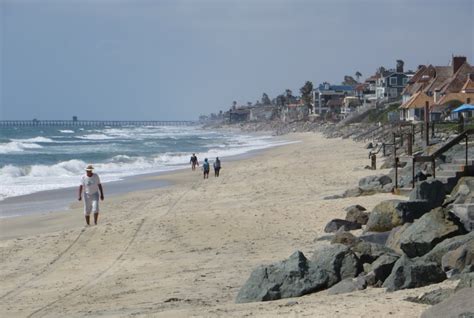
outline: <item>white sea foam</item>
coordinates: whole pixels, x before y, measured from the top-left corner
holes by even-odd
[[[103,140],[114,139],[114,137],[103,134],[88,134],[90,135],[78,136],[76,137],[80,139],[91,140]]]
[[[189,143],[187,136],[200,140],[200,147],[209,150],[196,153],[201,163],[206,157],[212,162],[218,155],[225,165],[226,157],[242,154],[254,150],[262,149],[286,143],[286,142],[277,141],[269,137],[207,131],[194,127],[131,127],[129,128],[112,128],[83,132],[83,136],[77,137],[83,140],[74,140],[79,143],[89,140],[104,140],[99,149],[106,151],[117,152],[117,144],[110,143],[109,139],[148,139],[153,146],[159,145],[156,151],[169,148],[159,148],[161,139],[175,137]],[[10,164],[0,168],[0,177],[3,183],[0,189],[0,200],[10,197],[28,194],[40,191],[76,186],[80,183],[80,176],[84,174],[84,168],[89,162],[73,159],[50,165],[38,164],[19,166]],[[190,152],[169,152],[134,156],[129,153],[116,155],[100,162],[92,162],[103,183],[122,179],[127,176],[173,170],[188,167]],[[22,141],[14,141],[4,144],[0,144],[0,153],[4,153],[29,149],[41,148],[40,144]],[[71,145],[63,145],[61,149],[61,154],[73,154],[82,149]],[[148,147],[146,142],[138,142],[137,149]],[[48,141],[35,138],[27,139],[47,143]]]
[[[50,143],[54,142],[52,139],[40,136],[37,137],[25,139],[13,139],[10,141],[16,141],[20,142],[33,143],[37,142],[42,143]]]
[[[69,134],[76,133],[72,130],[57,130],[62,133]]]
[[[38,149],[43,148],[42,146],[35,143],[28,142],[12,141],[11,142],[5,143],[0,144],[0,154],[4,154],[18,152],[22,152],[29,149]]]

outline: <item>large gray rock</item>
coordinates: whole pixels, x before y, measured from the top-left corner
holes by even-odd
[[[342,244],[348,246],[352,246],[354,245],[360,241],[360,239],[356,237],[352,234],[350,232],[346,232],[343,228],[340,228],[334,235],[331,240],[331,244],[337,244],[335,243]]]
[[[346,215],[345,220],[352,222],[358,223],[363,225],[367,224],[368,219],[369,215],[366,211],[365,213],[365,208],[359,205],[354,205],[347,208],[346,209]]]
[[[417,303],[431,305],[435,305],[443,301],[453,295],[455,291],[452,289],[440,289],[442,288],[427,292],[417,297],[409,297],[405,300]]]
[[[350,248],[341,244],[333,244],[323,248],[314,252],[311,258],[312,266],[320,270],[324,271],[329,275],[327,287],[331,286],[343,279],[356,277],[362,271],[362,266],[359,260]]]
[[[455,293],[445,300],[429,308],[422,313],[421,318],[449,318],[453,317],[458,318],[474,318],[474,288],[465,288]]]
[[[353,292],[359,290],[361,290],[366,289],[367,285],[367,281],[362,277],[360,276],[356,278],[348,278],[341,281],[335,285],[328,289],[328,294],[331,295],[335,295]]]
[[[462,224],[465,231],[469,232],[474,231],[474,203],[470,203],[466,204],[454,204],[450,206],[450,211],[455,218]]]
[[[356,277],[360,271],[360,266],[359,261],[353,252],[346,246],[339,244],[334,244],[317,251],[315,251],[310,261],[302,253],[298,251],[293,254],[286,260],[273,264],[259,267],[252,272],[249,278],[242,287],[237,295],[236,302],[239,303],[274,300],[284,298],[301,296],[307,294],[331,287],[342,279]]]
[[[470,272],[472,273],[465,273],[460,275],[460,280],[458,284],[455,289],[457,291],[464,288],[474,288],[474,272]]]
[[[382,255],[378,258],[371,264],[371,268],[375,275],[376,281],[379,281],[383,283],[389,275],[390,275],[394,265],[399,258],[400,256],[392,254],[385,254],[383,255]]]
[[[412,201],[418,200],[427,201],[429,204],[431,209],[441,206],[446,196],[444,184],[440,181],[435,179],[430,179],[417,183],[415,187],[410,194],[409,200]]]
[[[402,236],[403,238],[404,232],[413,224],[411,223],[405,223],[405,224],[392,229],[386,241],[385,246],[392,249],[393,250],[400,255],[404,253],[400,247],[401,243]]]
[[[451,192],[450,196],[446,199],[443,205],[454,204],[466,204],[471,203],[474,194],[472,190],[474,187],[474,177],[462,177],[454,188]]]
[[[344,220],[340,219],[333,219],[325,226],[324,230],[326,233],[330,233],[338,231],[341,228],[347,231],[359,229],[362,227],[361,224]]]
[[[387,175],[376,175],[372,176],[368,176],[363,178],[359,180],[359,188],[363,194],[370,194],[380,192],[389,192],[390,190],[387,191],[386,185],[388,185],[392,183],[392,179]]]
[[[435,262],[441,269],[442,263],[442,257],[450,251],[454,250],[463,245],[474,240],[474,232],[467,233],[469,234],[462,235],[447,239],[436,245],[430,252],[423,256],[423,259],[429,262]]]
[[[329,198],[333,198],[337,199],[343,197],[341,198],[353,197],[357,197],[363,195],[363,194],[360,188],[359,187],[356,187],[349,189],[343,192],[342,196],[333,196]]]
[[[237,303],[274,300],[284,298],[300,296],[322,289],[326,288],[329,280],[329,275],[323,269],[313,267],[302,253],[297,251],[286,260],[267,266],[260,266],[252,272],[249,278],[239,291],[236,300]]]
[[[384,245],[389,237],[390,231],[385,231],[387,232],[366,232],[360,235],[359,239],[366,242],[374,243],[382,245]]]
[[[354,205],[352,205],[345,208],[344,210],[347,212],[352,211],[350,210],[362,211],[362,212],[367,210],[366,208],[358,204]]]
[[[443,270],[446,272],[450,271],[455,274],[460,273],[467,267],[474,265],[474,241],[470,241],[454,250],[448,252],[442,257],[441,262]]]
[[[412,222],[431,210],[429,204],[425,201],[412,201],[390,200],[382,202],[375,206],[369,217],[366,227],[366,231],[382,232],[389,231],[396,227],[408,222]]]
[[[417,219],[418,219],[431,210],[431,204],[427,201],[418,200],[416,201],[407,201],[401,202],[397,205],[396,209],[398,214],[401,219],[403,224],[408,222],[412,222]]]
[[[389,248],[383,245],[378,244],[369,242],[360,242],[355,244],[351,249],[359,259],[361,263],[371,263],[383,255],[390,255],[399,256],[396,252]]]
[[[376,206],[374,208],[370,214],[366,227],[366,231],[378,232],[382,232],[389,231],[393,228],[397,226],[402,225],[402,221],[396,208],[401,201],[399,200],[388,200],[380,203]]]
[[[401,234],[400,247],[407,256],[412,257],[421,256],[427,253],[437,244],[448,238],[452,237],[461,233],[457,224],[448,219],[448,211],[442,208],[437,208],[422,216],[419,220],[417,220]]]
[[[383,287],[387,288],[387,291],[394,291],[402,289],[421,287],[435,283],[438,283],[446,279],[446,275],[442,270],[440,266],[434,262],[427,262],[421,258],[410,259],[406,255],[402,255],[394,265],[391,273],[385,281]]]

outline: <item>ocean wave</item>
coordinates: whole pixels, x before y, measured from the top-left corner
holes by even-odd
[[[37,137],[25,139],[12,139],[12,141],[20,142],[33,143],[37,142],[42,143],[50,143],[54,142],[52,139],[40,136]]]
[[[114,139],[114,137],[103,134],[89,134],[91,135],[77,136],[76,138],[88,140],[105,140]]]
[[[0,145],[0,153],[17,151],[22,156],[21,151],[43,147],[33,142],[26,142],[24,140],[33,140],[39,143],[45,142],[42,152],[49,154],[48,147],[55,147],[51,154],[58,154],[66,158],[77,158],[56,163],[46,164],[38,164],[34,161],[23,166],[14,164],[4,166],[0,168],[0,176],[2,183],[0,190],[0,200],[9,197],[33,193],[40,191],[77,186],[87,164],[92,163],[103,182],[119,180],[128,176],[179,169],[188,167],[191,153],[195,151],[201,163],[205,157],[212,163],[217,156],[223,159],[224,165],[227,157],[242,154],[253,150],[262,149],[286,143],[265,136],[239,135],[232,133],[205,131],[195,128],[183,128],[183,132],[177,127],[168,128],[156,127],[132,127],[128,128],[112,128],[92,130],[88,129],[82,132],[82,136],[49,136],[54,144],[50,146],[45,140],[41,140],[37,137],[15,141]],[[96,140],[99,146],[93,149],[100,149],[100,155],[96,155],[95,151],[86,150],[79,144],[91,142]],[[141,140],[134,143],[127,143],[126,148],[109,139],[124,139]],[[97,162],[85,162],[90,158],[103,158]],[[179,142],[169,142],[164,138],[177,138]],[[76,154],[81,154],[80,161]]]
[[[73,130],[58,130],[59,132],[68,134],[75,133]]]
[[[12,141],[8,143],[6,143],[0,144],[0,154],[4,154],[18,152],[22,152],[26,150],[33,149],[38,149],[43,148],[42,146],[35,143],[28,142]]]

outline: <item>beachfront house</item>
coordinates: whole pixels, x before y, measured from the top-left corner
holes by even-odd
[[[241,107],[237,108],[233,108],[229,110],[226,117],[228,118],[228,122],[231,123],[237,123],[249,121],[250,117],[250,109],[246,107]]]
[[[314,100],[316,103],[315,112],[321,115],[325,114],[329,111],[335,111],[340,110],[342,106],[342,100],[347,96],[354,96],[355,92],[353,86],[347,85],[332,85],[327,82],[323,82],[325,83],[320,84],[317,88],[313,90],[314,96]],[[336,100],[328,104],[332,99]]]
[[[286,105],[281,109],[280,118],[282,121],[287,123],[296,121],[307,120],[310,112],[308,106],[304,104],[304,103],[301,99],[295,98],[293,103],[288,104]]]
[[[399,99],[402,94],[403,90],[407,84],[411,76],[413,76],[413,72],[404,72],[403,65],[403,61],[398,61],[396,69],[386,70],[382,68],[376,75],[376,85],[375,89],[376,99],[380,101],[393,101]]]
[[[357,96],[347,96],[343,98],[342,102],[342,106],[340,110],[340,114],[341,120],[345,118],[351,113],[357,109],[357,107],[361,106],[361,99]]]
[[[376,94],[376,85],[377,79],[376,75],[373,75],[368,78],[362,83],[359,84],[354,87],[354,96],[355,96],[359,99],[360,103],[364,106],[369,105],[375,105],[376,99],[377,101]]]
[[[276,112],[276,107],[273,105],[258,105],[260,106],[248,108],[250,112],[249,115],[249,120],[252,121],[264,121],[272,119],[275,116]]]
[[[403,103],[400,108],[400,119],[406,121],[418,121],[423,120],[425,105],[430,111],[430,120],[439,120],[446,116],[452,109],[469,100],[472,101],[470,90],[470,84],[469,80],[474,72],[474,68],[468,63],[466,57],[460,56],[453,56],[451,66],[420,66],[409,82],[403,93]],[[464,86],[466,87],[465,92],[462,92]]]
[[[457,120],[460,113],[451,113],[452,110],[459,106],[463,104],[474,104],[474,73],[469,73],[463,86],[459,92],[449,92],[445,94],[439,94],[441,95],[430,109],[431,115],[432,120],[440,120],[444,119],[451,120]],[[469,111],[464,113],[466,117],[473,117],[473,112]]]

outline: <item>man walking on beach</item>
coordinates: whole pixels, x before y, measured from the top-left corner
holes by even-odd
[[[97,225],[98,218],[99,212],[99,190],[100,192],[100,198],[103,202],[104,198],[104,194],[102,186],[100,180],[99,176],[93,172],[93,165],[88,165],[85,170],[86,170],[86,175],[81,177],[81,184],[79,187],[79,195],[78,200],[81,201],[82,197],[83,189],[84,191],[84,210],[85,218],[87,225],[90,225],[90,217],[91,211],[94,215],[94,224]]]
[[[219,158],[217,156],[216,159],[213,165],[214,166],[215,176],[215,177],[219,177],[219,173],[221,168],[221,163]]]
[[[203,167],[204,179],[208,179],[210,168],[210,166],[207,158],[205,158],[203,165]]]
[[[193,155],[191,157],[190,162],[192,165],[192,170],[194,171],[196,166],[199,166],[198,160],[196,155],[193,152]]]

